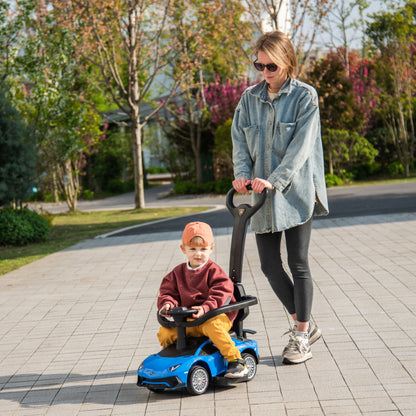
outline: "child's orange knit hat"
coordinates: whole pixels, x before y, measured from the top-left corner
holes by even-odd
[[[203,222],[193,222],[187,224],[183,232],[182,241],[183,244],[189,246],[196,246],[191,240],[195,237],[199,237],[203,239],[203,244],[196,244],[196,245],[201,246],[211,246],[214,242],[213,233],[211,227],[207,224]]]

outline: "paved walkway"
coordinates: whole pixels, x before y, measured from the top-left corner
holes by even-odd
[[[252,308],[245,326],[255,330],[261,356],[258,373],[251,382],[232,387],[212,387],[205,395],[193,397],[180,393],[155,394],[136,386],[136,368],[146,356],[158,350],[155,300],[161,277],[184,258],[179,248],[180,233],[161,233],[87,240],[0,277],[0,416],[46,415],[73,416],[146,415],[193,416],[200,413],[209,416],[262,416],[367,415],[371,416],[416,415],[416,213],[316,221],[312,238],[310,262],[315,282],[314,318],[325,334],[313,347],[314,359],[296,366],[281,365],[281,352],[287,341],[281,334],[288,329],[288,319],[281,305],[277,302],[260,270],[253,233],[247,235],[243,279],[247,293],[258,296],[259,304]],[[215,229],[216,243],[213,259],[227,270],[231,228]]]
[[[171,197],[167,197],[173,187],[172,183],[166,183],[162,185],[149,188],[145,192],[145,200],[146,208],[154,208],[170,206],[210,206],[214,207],[218,205],[225,206],[225,198],[221,195],[201,195],[196,198],[192,195],[186,195]],[[112,210],[125,209],[134,209],[134,193],[133,192],[98,200],[78,200],[77,209],[81,211]],[[52,213],[66,212],[69,208],[65,202],[53,203],[35,202],[31,204],[31,208],[36,210],[42,208]]]

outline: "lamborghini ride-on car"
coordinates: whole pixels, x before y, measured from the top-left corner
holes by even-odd
[[[267,194],[267,190],[260,195],[255,205],[242,204],[235,207],[233,201],[235,192],[232,188],[228,193],[226,200],[227,206],[234,218],[234,223],[231,246],[229,275],[234,284],[234,295],[236,302],[210,311],[197,319],[189,321],[188,318],[196,311],[183,307],[179,307],[169,310],[170,319],[157,313],[157,319],[162,326],[169,327],[177,327],[178,337],[176,343],[165,348],[156,354],[151,355],[145,359],[138,369],[138,386],[143,386],[155,392],[161,392],[167,390],[185,389],[190,393],[195,395],[204,394],[211,382],[218,384],[231,384],[249,381],[255,376],[259,359],[257,342],[247,338],[247,334],[254,334],[254,331],[243,328],[243,320],[249,315],[249,306],[257,304],[257,297],[246,295],[241,282],[241,274],[244,246],[248,220],[263,204]],[[197,326],[217,315],[229,312],[238,309],[238,314],[234,321],[231,331],[232,338],[245,361],[248,369],[248,374],[242,378],[232,379],[224,377],[229,365],[217,348],[207,337],[193,338],[186,337],[186,327]]]
[[[229,365],[214,344],[206,337],[199,338],[186,338],[186,344],[182,346],[177,342],[167,347],[158,353],[147,357],[138,369],[138,385],[146,387],[155,392],[161,392],[167,389],[175,389],[186,388],[188,392],[195,395],[202,394],[206,391],[211,381],[222,384],[227,384],[251,380],[256,374],[258,359],[257,342],[253,340],[232,338],[245,361],[249,371],[245,377],[237,379],[230,379],[223,377]],[[188,316],[195,312],[190,309],[178,307],[171,310],[171,315],[175,317],[182,316]]]

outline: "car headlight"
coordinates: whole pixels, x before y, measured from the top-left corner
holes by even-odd
[[[142,370],[144,365],[144,362],[143,362],[139,365],[138,370]]]
[[[179,364],[169,367],[169,371],[172,372],[173,372],[181,366],[181,364]]]

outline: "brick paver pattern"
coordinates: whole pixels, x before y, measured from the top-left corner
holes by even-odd
[[[156,334],[158,327],[155,302],[161,278],[184,258],[179,247],[180,233],[164,233],[161,223],[161,233],[87,240],[0,277],[0,416],[52,415],[67,416],[153,415],[186,416],[201,414],[212,416],[265,416],[366,415],[370,416],[416,415],[416,213],[315,221],[310,250],[310,263],[315,284],[313,316],[323,333],[323,338],[312,346],[313,358],[304,364],[289,366],[281,364],[281,353],[288,340],[283,334],[289,327],[288,317],[261,272],[253,233],[248,233],[244,258],[243,283],[247,293],[257,296],[260,303],[252,308],[245,327],[256,330],[261,358],[256,377],[250,382],[231,387],[212,386],[202,397],[179,392],[154,393],[136,386],[136,369],[145,357],[159,350]],[[227,271],[232,228],[214,229],[216,241],[213,259]]]

